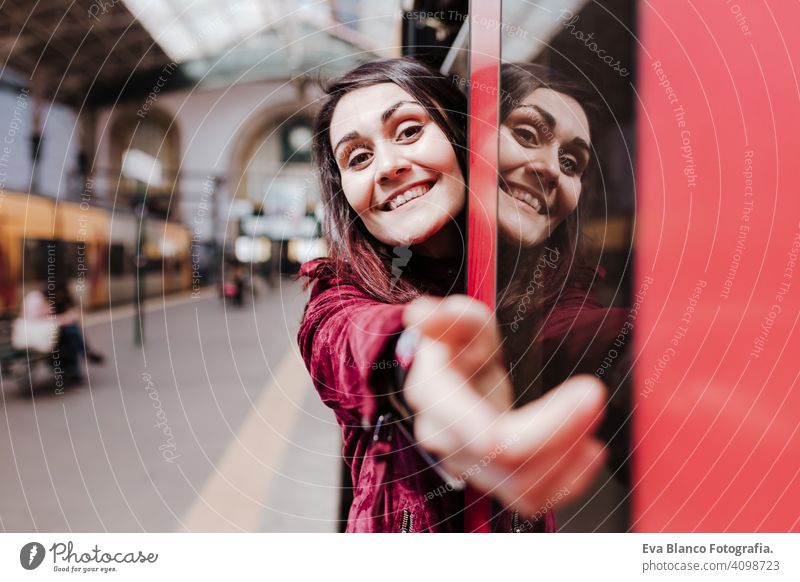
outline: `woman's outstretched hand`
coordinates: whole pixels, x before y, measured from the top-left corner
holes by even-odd
[[[419,329],[421,336],[404,388],[406,400],[414,412],[414,433],[421,445],[439,458],[443,466],[451,475],[466,478],[467,482],[525,514],[537,513],[557,491],[575,500],[584,492],[605,460],[605,450],[593,433],[603,414],[605,390],[601,382],[592,376],[576,376],[535,401],[512,411],[513,391],[503,361],[500,340],[495,320],[488,307],[466,296],[453,296],[443,299],[419,298],[407,307],[404,317],[405,327]]]

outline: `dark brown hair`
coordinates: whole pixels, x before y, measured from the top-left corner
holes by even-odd
[[[324,211],[323,230],[330,252],[329,258],[317,261],[312,268],[306,268],[302,273],[312,280],[323,276],[346,277],[375,298],[386,303],[405,303],[420,294],[415,286],[403,279],[393,281],[390,266],[393,255],[392,249],[370,234],[343,194],[340,174],[330,140],[329,130],[335,109],[341,98],[354,90],[384,83],[393,83],[403,89],[425,108],[431,118],[445,134],[453,147],[463,175],[467,176],[466,157],[466,98],[448,78],[418,62],[407,58],[380,60],[364,64],[329,82],[324,91],[327,96],[317,116],[313,139],[313,154],[318,174]]]

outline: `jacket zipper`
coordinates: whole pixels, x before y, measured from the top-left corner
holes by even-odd
[[[402,509],[402,519],[400,533],[413,533],[413,518],[411,512],[407,509]]]
[[[518,511],[514,511],[512,515],[512,523],[511,532],[514,533],[521,533],[521,530],[519,522],[519,513]]]
[[[391,433],[385,430],[392,418],[392,413],[387,413],[379,416],[374,428],[372,438],[373,442],[378,442],[384,440],[387,442],[392,442]]]

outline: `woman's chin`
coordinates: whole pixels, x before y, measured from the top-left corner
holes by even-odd
[[[544,243],[548,237],[547,221],[545,217],[523,216],[517,213],[510,213],[506,214],[501,211],[498,217],[498,230],[501,241],[506,245],[523,248],[529,248],[538,246]]]
[[[548,218],[537,213],[524,203],[514,199],[502,190],[498,190],[498,230],[501,239],[505,244],[525,248],[537,246],[545,241],[548,235]]]
[[[384,236],[376,237],[381,242],[390,247],[409,247],[418,245],[434,236],[438,229],[431,227],[421,227],[416,226],[403,229],[399,228],[393,228],[391,232],[387,232]]]
[[[451,220],[449,216],[443,213],[439,216],[435,209],[428,206],[426,210],[429,214],[426,215],[421,212],[413,216],[408,216],[394,224],[392,226],[388,235],[386,243],[395,246],[413,246],[422,244],[436,236]]]
[[[520,251],[528,251],[542,245],[547,239],[543,239],[521,238],[517,235],[511,235],[501,231],[500,236],[500,245],[507,249],[517,249]]]

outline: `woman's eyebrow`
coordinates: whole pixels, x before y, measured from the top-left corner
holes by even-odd
[[[525,104],[519,106],[519,108],[526,109],[532,109],[536,111],[543,119],[546,126],[550,131],[554,130],[557,124],[555,117],[550,113],[544,109],[536,105],[529,105]]]
[[[580,149],[584,150],[587,156],[590,156],[591,148],[587,142],[583,138],[579,137],[575,137],[569,144]]]
[[[333,153],[336,157],[336,153],[340,147],[340,146],[349,141],[361,138],[360,135],[357,131],[351,131],[344,135],[337,143],[333,149]]]
[[[402,105],[406,104],[419,105],[416,101],[401,100],[392,105],[383,112],[381,116],[381,122],[386,123],[396,112]]]

